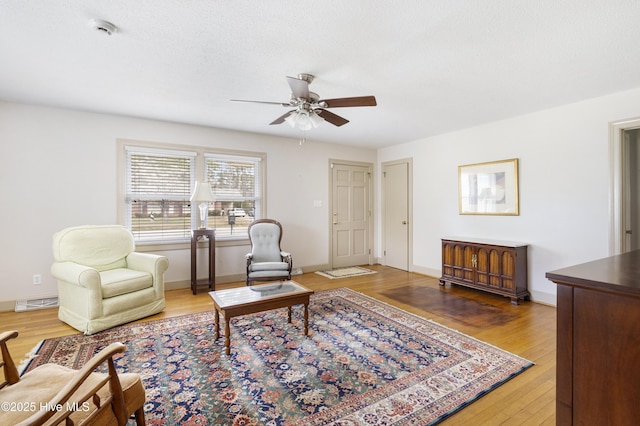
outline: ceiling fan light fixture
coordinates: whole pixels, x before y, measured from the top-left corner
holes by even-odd
[[[304,131],[319,127],[321,123],[325,120],[314,111],[301,110],[299,111],[295,111],[290,114],[284,119],[292,128],[297,129]]]

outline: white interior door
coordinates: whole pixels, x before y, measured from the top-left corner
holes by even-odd
[[[384,226],[383,233],[383,255],[385,265],[403,270],[409,271],[410,236],[409,205],[409,163],[405,162],[391,164],[383,164],[383,210],[384,217],[383,222]]]
[[[371,239],[370,234],[370,166],[361,165],[332,163],[332,268],[340,267],[370,264],[371,251],[370,244]]]

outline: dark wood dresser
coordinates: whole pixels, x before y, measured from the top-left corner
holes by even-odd
[[[444,286],[446,282],[475,288],[509,297],[513,304],[518,304],[519,299],[529,300],[530,296],[527,284],[527,244],[490,240],[451,237],[442,239],[442,275],[439,283]]]
[[[558,285],[557,294],[557,357],[556,424],[561,425],[619,425],[636,424],[640,419],[640,250],[546,273],[546,277]]]

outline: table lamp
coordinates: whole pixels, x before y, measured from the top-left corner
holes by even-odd
[[[194,190],[190,198],[190,202],[197,202],[201,203],[198,205],[200,212],[200,225],[199,229],[206,229],[206,221],[208,213],[208,203],[214,201],[214,196],[211,190],[211,185],[207,182],[200,182],[196,181]]]

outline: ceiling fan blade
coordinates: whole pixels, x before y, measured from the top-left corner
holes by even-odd
[[[315,109],[314,111],[321,117],[326,121],[338,127],[348,123],[348,120],[333,113],[323,109]]]
[[[291,106],[290,103],[275,102],[263,101],[247,100],[231,99],[231,101],[236,102],[256,103],[264,104],[268,104],[284,106]]]
[[[270,123],[270,125],[274,125],[283,123],[284,122],[286,117],[290,115],[291,113],[295,111],[296,110],[290,110],[281,116],[277,118],[277,119]]]
[[[326,108],[345,107],[373,106],[376,106],[377,104],[375,96],[363,96],[361,97],[353,97],[343,98],[327,99],[317,102]]]
[[[298,78],[292,77],[287,76],[287,81],[291,89],[292,93],[296,98],[309,99],[309,93],[308,82],[304,80]]]

